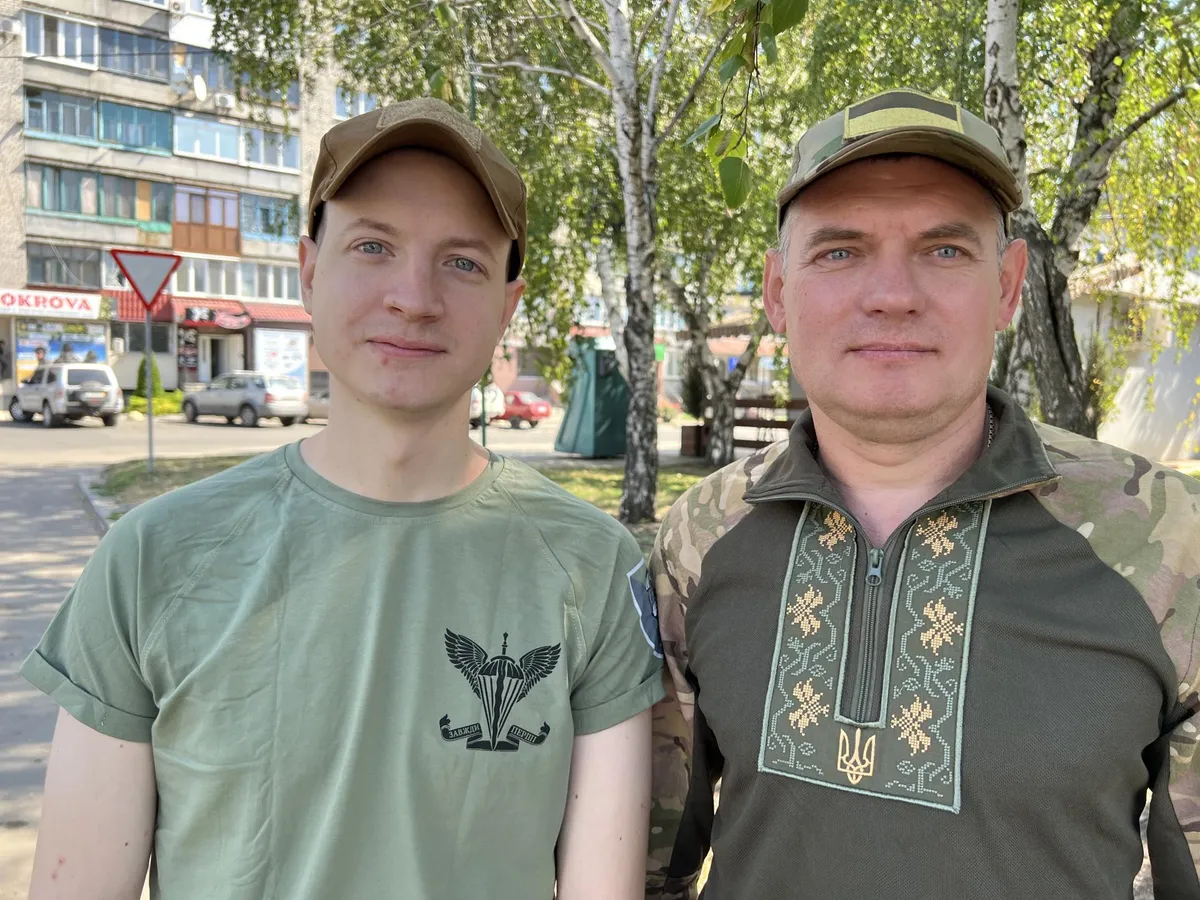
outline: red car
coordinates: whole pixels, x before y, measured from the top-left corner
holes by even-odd
[[[509,422],[512,428],[520,428],[523,422],[529,423],[530,427],[536,427],[540,420],[550,417],[551,408],[549,403],[531,392],[518,391],[514,392],[510,391],[505,394],[505,412],[503,418]]]

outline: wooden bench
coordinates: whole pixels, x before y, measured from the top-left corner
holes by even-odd
[[[808,408],[807,400],[802,398],[789,400],[784,406],[777,406],[772,398],[738,398],[735,402],[735,421],[734,448],[760,449],[785,438],[795,421],[798,413]],[[755,428],[759,433],[754,439],[737,437],[738,429]]]

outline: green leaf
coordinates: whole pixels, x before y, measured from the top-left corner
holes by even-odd
[[[772,0],[772,22],[774,34],[778,35],[800,23],[807,13],[809,4],[808,0]]]
[[[444,71],[439,68],[429,77],[429,88],[430,96],[444,98],[444,93],[447,86],[447,80]]]
[[[762,23],[760,26],[760,43],[768,63],[773,64],[777,63],[778,59],[778,52],[774,29],[770,24]]]
[[[711,0],[708,9],[708,16],[714,16],[724,11],[730,7],[734,0]]]
[[[719,79],[722,84],[728,83],[746,64],[745,58],[741,55],[737,55],[726,60],[721,66],[718,73]]]
[[[702,138],[720,123],[722,116],[721,112],[719,112],[707,119],[686,139],[685,144],[691,144]]]
[[[732,131],[722,129],[714,132],[710,137],[707,144],[706,149],[707,154],[715,161],[723,157],[729,149],[736,136]]]
[[[736,209],[742,206],[749,195],[751,187],[751,169],[744,159],[737,157],[727,157],[719,162],[717,169],[726,206],[730,209]]]

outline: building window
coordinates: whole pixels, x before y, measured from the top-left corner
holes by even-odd
[[[106,102],[102,102],[100,112],[100,140],[138,149],[156,149],[169,151],[171,147],[171,117],[167,112]]]
[[[165,81],[169,78],[170,52],[168,41],[159,38],[106,28],[101,28],[100,33],[100,68]]]
[[[354,92],[338,86],[335,96],[335,117],[341,119],[347,118],[374,110],[378,104],[375,95],[363,92]]]
[[[215,158],[235,162],[239,161],[239,146],[240,130],[236,125],[225,124],[212,119],[188,116],[175,116],[175,149],[177,153]]]
[[[183,52],[181,62],[192,76],[200,75],[204,78],[206,85],[211,92],[219,92],[234,93],[236,88],[228,58],[219,52],[190,46],[180,45]]]
[[[296,197],[290,199],[242,194],[242,231],[244,236],[277,241],[294,242],[298,239],[298,205]]]
[[[124,338],[127,353],[145,353],[145,326],[141,323],[113,323],[112,328],[113,337]],[[152,352],[158,354],[167,354],[171,352],[171,334],[175,329],[175,325],[165,324],[151,324],[151,340]]]
[[[209,16],[213,15],[212,9],[205,0],[188,0],[188,8],[191,13]]]
[[[234,193],[215,191],[178,185],[175,188],[174,249],[221,255],[235,255],[240,252],[239,235],[238,196]]]
[[[96,132],[96,115],[95,102],[90,99],[29,87],[26,91],[26,130],[64,136],[94,139]]]
[[[299,169],[299,140],[297,136],[258,128],[243,128],[246,163],[282,168]]]
[[[198,295],[240,298],[252,300],[299,300],[299,268],[294,266],[184,256],[172,279],[171,292],[183,295]]]
[[[35,243],[27,243],[28,281],[31,285],[39,285],[90,288],[94,289],[100,287],[100,253],[99,249]]]
[[[25,51],[29,54],[94,67],[96,63],[96,48],[97,30],[94,25],[67,19],[26,11],[24,15]]]
[[[170,222],[170,184],[136,180],[114,175],[99,176],[94,173],[35,164],[27,164],[27,208],[50,212],[61,212],[137,221]]]

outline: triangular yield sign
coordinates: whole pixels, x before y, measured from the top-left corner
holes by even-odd
[[[118,266],[143,304],[148,309],[152,308],[160,293],[181,261],[181,257],[173,254],[113,249],[111,253]]]

